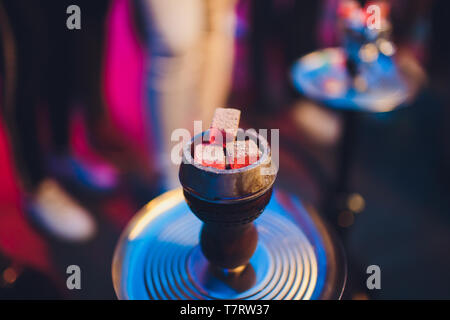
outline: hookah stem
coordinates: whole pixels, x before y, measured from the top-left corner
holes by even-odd
[[[336,192],[342,194],[348,193],[350,189],[350,183],[351,171],[354,159],[356,138],[357,132],[356,111],[348,110],[343,111],[343,128],[342,137],[340,143],[338,158],[337,169]]]

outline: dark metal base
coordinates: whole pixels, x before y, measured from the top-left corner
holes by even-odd
[[[345,258],[340,247],[316,215],[307,212],[298,198],[277,191],[261,216],[255,223],[259,236],[259,242],[255,253],[246,267],[239,270],[230,271],[216,268],[209,264],[199,248],[199,237],[202,224],[190,211],[184,199],[181,188],[162,195],[149,203],[132,221],[124,232],[117,246],[113,262],[113,281],[117,296],[121,299],[288,299],[339,299],[345,286],[346,272]]]

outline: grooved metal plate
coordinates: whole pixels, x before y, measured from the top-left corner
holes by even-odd
[[[117,246],[113,261],[113,281],[117,296],[121,299],[160,299],[164,300],[193,299],[287,299],[291,300],[304,299],[327,299],[340,298],[345,282],[346,272],[343,254],[322,224],[316,224],[321,219],[312,217],[295,196],[276,191],[263,214],[255,222],[259,237],[258,247],[248,266],[238,275],[213,268],[203,255],[199,247],[199,236],[202,224],[191,212],[184,200],[182,189],[176,189],[160,196],[152,201],[137,214],[123,233]]]

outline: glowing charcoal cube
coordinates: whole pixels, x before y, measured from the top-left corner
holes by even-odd
[[[219,169],[225,169],[225,155],[222,146],[204,143],[202,144],[195,145],[194,158],[195,163],[203,165],[203,166],[212,167]]]
[[[244,141],[239,141],[227,143],[226,152],[226,159],[227,163],[232,169],[236,169],[244,167],[254,163],[260,159],[261,153],[256,143],[252,140],[242,140]]]
[[[210,127],[210,131],[209,142],[211,143],[224,145],[228,142],[232,142],[236,139],[240,118],[240,111],[236,109],[228,108],[216,108],[213,119]]]

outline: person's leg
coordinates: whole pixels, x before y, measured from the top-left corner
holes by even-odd
[[[76,73],[77,67],[70,58],[73,54],[79,54],[73,52],[72,44],[76,39],[76,33],[79,31],[68,30],[66,23],[67,16],[66,11],[66,1],[58,1],[56,4],[54,1],[42,0],[43,13],[47,22],[46,30],[48,35],[48,39],[47,44],[48,52],[46,64],[47,82],[46,94],[48,106],[52,143],[52,152],[58,156],[62,156],[68,154],[69,144],[69,124],[70,112],[73,102],[73,92],[74,84],[80,80],[76,78]]]
[[[166,1],[150,0],[142,0],[139,4],[143,7],[147,25],[147,41],[149,49],[148,99],[149,105],[149,115],[151,119],[152,137],[155,141],[159,155],[157,161],[161,169],[165,174],[166,185],[170,188],[178,185],[178,167],[170,161],[171,135],[176,128],[185,128],[193,132],[193,120],[203,120],[204,128],[208,127],[214,108],[224,106],[231,76],[231,69],[233,46],[233,18],[234,0],[218,0],[213,2],[201,0],[170,0]]]
[[[76,82],[74,85],[74,89],[83,105],[88,126],[93,131],[102,121],[106,120],[105,104],[103,98],[102,77],[104,61],[105,29],[106,21],[110,0],[79,0],[71,3],[79,3],[80,8],[82,8],[82,29],[76,32],[76,38],[69,44],[70,52],[70,58],[78,68],[74,70]]]
[[[234,50],[235,14],[235,7],[237,0],[217,0],[215,1],[206,1],[206,7],[207,21],[205,38],[202,49],[204,53],[198,102],[201,112],[199,119],[203,121],[205,126],[209,126],[209,122],[212,118],[215,109],[219,107],[225,107],[230,89],[233,66]]]
[[[42,34],[38,27],[41,22],[40,8],[35,2],[28,4],[18,1],[3,1],[1,6],[4,10],[2,14],[2,28],[3,48],[9,53],[4,56],[9,60],[4,62],[6,71],[5,78],[5,104],[4,108],[6,121],[12,141],[15,159],[23,184],[28,191],[33,191],[45,176],[45,171],[43,155],[37,139],[37,118],[39,110],[39,106],[42,102],[41,96],[42,82],[41,76],[43,69],[40,62],[45,54],[44,48],[40,42]]]
[[[177,168],[170,160],[171,136],[174,129],[181,128],[192,129],[194,119],[198,119],[199,109],[197,96],[202,56],[200,49],[204,27],[204,8],[202,0],[169,0],[165,1],[153,0],[143,0],[140,4],[145,15],[146,26],[148,31],[146,41],[149,48],[149,54],[147,82],[148,104],[151,131],[150,136],[155,142],[157,153],[155,161],[157,166],[163,177],[165,188],[171,188],[178,185]]]
[[[97,146],[97,136],[98,128],[105,123],[104,110],[104,105],[102,97],[102,72],[104,29],[109,0],[88,1],[84,0],[61,0],[56,3],[46,0],[43,4],[48,23],[48,33],[51,40],[49,45],[47,93],[53,146],[50,165],[52,174],[60,178],[71,181],[83,187],[93,190],[108,190],[115,187],[117,180],[117,172],[110,164],[101,157],[95,148],[91,148],[91,144]],[[71,5],[78,5],[81,12],[81,29],[70,30],[66,26],[66,9]],[[70,145],[71,130],[74,126],[78,127],[75,131],[77,141],[84,143],[81,148]],[[85,118],[87,126],[83,126]]]
[[[102,93],[102,80],[105,26],[105,22],[108,11],[109,0],[75,0],[71,1],[61,0],[56,3],[46,0],[44,4],[48,22],[49,43],[48,82],[48,101],[50,112],[54,146],[57,153],[68,152],[69,138],[69,119],[73,113],[74,106],[82,106],[88,125],[89,129],[95,130],[103,119],[105,115]],[[81,30],[69,30],[66,26],[67,15],[66,10],[69,5],[79,5],[81,12]]]
[[[58,72],[51,68],[57,66],[64,69],[64,56],[53,41],[58,41],[57,37],[51,38],[55,31],[66,28],[65,19],[60,19],[61,24],[57,23],[47,7],[50,1],[40,1],[36,0],[32,2],[12,1],[5,5],[7,15],[11,22],[14,40],[14,64],[17,69],[13,80],[14,90],[9,90],[11,94],[10,101],[6,107],[7,122],[11,129],[11,134],[16,151],[16,163],[25,164],[19,167],[19,171],[25,184],[27,204],[27,211],[36,223],[51,234],[59,238],[72,241],[79,241],[88,239],[95,234],[95,222],[90,216],[56,181],[49,178],[46,171],[45,158],[38,140],[38,133],[37,126],[46,113],[41,113],[46,102],[49,106],[49,111],[53,124],[52,129],[57,130],[55,144],[55,148],[60,151],[65,149],[67,145],[67,122],[67,93],[70,89],[70,84],[64,83],[65,77],[64,72]],[[58,12],[60,17],[65,17],[65,8]],[[60,79],[59,84],[53,79]]]

